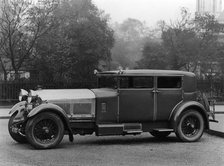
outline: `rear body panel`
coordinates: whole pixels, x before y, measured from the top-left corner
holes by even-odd
[[[176,105],[182,101],[183,101],[182,89],[171,89],[173,90],[167,89],[159,89],[158,88],[159,92],[157,96],[157,107],[156,120],[161,121],[168,120],[171,113],[173,109]],[[166,101],[170,100],[169,101],[169,102]]]

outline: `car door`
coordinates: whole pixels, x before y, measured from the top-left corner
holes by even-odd
[[[154,103],[154,97],[153,93],[154,83],[154,78],[151,76],[132,76],[128,77],[120,77],[119,99],[119,121],[122,122],[139,122],[150,121],[153,119]]]
[[[159,76],[161,77],[157,77],[157,81],[156,86],[157,84],[155,96],[156,94],[156,99],[157,107],[155,111],[154,120],[162,121],[164,120],[168,120],[170,114],[176,105],[182,101],[183,100],[182,93],[182,76]]]

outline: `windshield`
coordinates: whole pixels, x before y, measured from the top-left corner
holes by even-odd
[[[111,76],[102,76],[98,78],[98,87],[101,88],[111,88],[116,89],[118,87],[117,84],[117,77]]]

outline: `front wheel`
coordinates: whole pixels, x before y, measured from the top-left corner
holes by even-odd
[[[17,113],[14,113],[10,118],[8,122],[8,130],[10,135],[16,142],[21,143],[27,143],[27,141],[26,137],[24,133],[25,131],[24,127],[22,123],[14,122],[15,116],[16,118]]]
[[[194,142],[200,139],[203,133],[204,129],[204,121],[202,116],[198,111],[194,110],[189,110],[184,112],[180,115],[180,117],[178,123],[176,126],[175,132],[178,138],[183,141],[188,142]]]
[[[28,141],[32,144],[31,145],[38,149],[47,149],[52,148],[58,145],[61,141],[64,135],[64,126],[62,120],[56,114],[50,113],[41,113],[28,120],[28,121],[26,125],[26,130],[25,130]]]

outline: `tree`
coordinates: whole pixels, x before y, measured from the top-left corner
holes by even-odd
[[[217,55],[218,54],[220,43],[218,39],[219,34],[221,31],[221,27],[220,25],[215,18],[214,15],[211,15],[207,13],[203,14],[205,15],[196,15],[194,22],[195,24],[195,31],[197,34],[197,36],[200,40],[199,53],[200,61],[211,61],[217,58],[216,54]]]
[[[190,14],[187,10],[183,8],[181,11],[181,19],[170,25],[166,25],[166,27],[161,28],[162,30],[162,36],[163,44],[168,53],[168,62],[171,69],[181,70],[182,68],[188,71],[193,71],[195,70],[197,65],[196,66],[197,61],[195,61],[197,58],[199,45],[199,41],[197,37],[197,35],[194,28],[194,23],[190,18]]]
[[[164,47],[161,42],[161,41],[154,40],[150,39],[144,45],[144,47],[142,53],[142,59],[137,62],[138,69],[139,68],[157,69],[166,69],[168,68],[168,64],[167,62],[168,58],[167,57],[167,53]]]
[[[44,58],[45,62],[44,65],[51,76],[53,80],[60,80],[64,82],[70,82],[78,80],[87,81],[91,80],[93,74],[93,70],[98,68],[99,60],[103,60],[107,62],[111,60],[110,49],[112,48],[114,40],[113,37],[113,31],[108,25],[108,17],[102,12],[98,10],[91,0],[65,0],[60,3],[57,9],[54,13],[56,19],[56,23],[53,29],[44,36],[39,39],[36,48],[36,56],[39,61],[36,65],[41,66]],[[44,73],[44,71],[40,69],[39,73]]]
[[[161,37],[162,41],[161,44],[166,56],[163,58],[158,58],[161,57],[161,52],[156,51],[158,47],[154,48],[155,45],[154,43],[146,43],[143,52],[143,58],[142,62],[152,62],[154,57],[158,56],[156,63],[158,66],[158,68],[165,67],[159,64],[164,64],[164,58],[166,63],[166,68],[178,70],[185,70],[195,72],[198,66],[204,62],[210,60],[208,61],[213,61],[217,58],[218,52],[217,53],[218,47],[218,40],[217,35],[220,31],[220,26],[212,15],[208,14],[202,15],[197,15],[193,20],[190,16],[190,14],[184,7],[181,11],[181,19],[169,25],[164,22],[160,22],[161,31],[162,33]],[[148,52],[151,51],[155,55],[151,58],[152,54]],[[153,48],[155,49],[154,53],[152,50],[147,48]]]
[[[199,41],[194,31],[186,29],[182,30],[174,28],[169,28],[169,29],[163,32],[162,34],[163,44],[168,53],[168,62],[171,69],[175,69],[178,70],[182,68],[183,68],[188,71],[193,71],[195,70],[197,65],[196,66],[197,61],[194,60],[196,60],[198,55],[198,51]]]
[[[3,59],[7,59],[10,63],[7,63],[8,66],[9,64],[15,73],[15,78],[19,80],[19,71],[23,65],[26,60],[32,55],[34,50],[34,46],[38,38],[44,34],[50,29],[51,25],[51,13],[55,5],[54,1],[48,0],[38,4],[40,6],[36,6],[29,1],[23,0],[3,0],[1,8],[0,25],[0,57],[1,65],[6,76],[6,67]]]
[[[134,68],[136,65],[136,61],[137,61],[141,58],[141,54],[144,42],[145,42],[145,38],[149,36],[150,32],[149,28],[145,25],[145,23],[140,21],[136,19],[128,18],[128,19],[123,22],[124,23],[118,24],[118,23],[114,25],[115,35],[115,41],[116,41],[113,49],[112,50],[112,57],[113,61],[116,65],[115,67],[116,69],[119,65],[120,66],[124,68]]]

